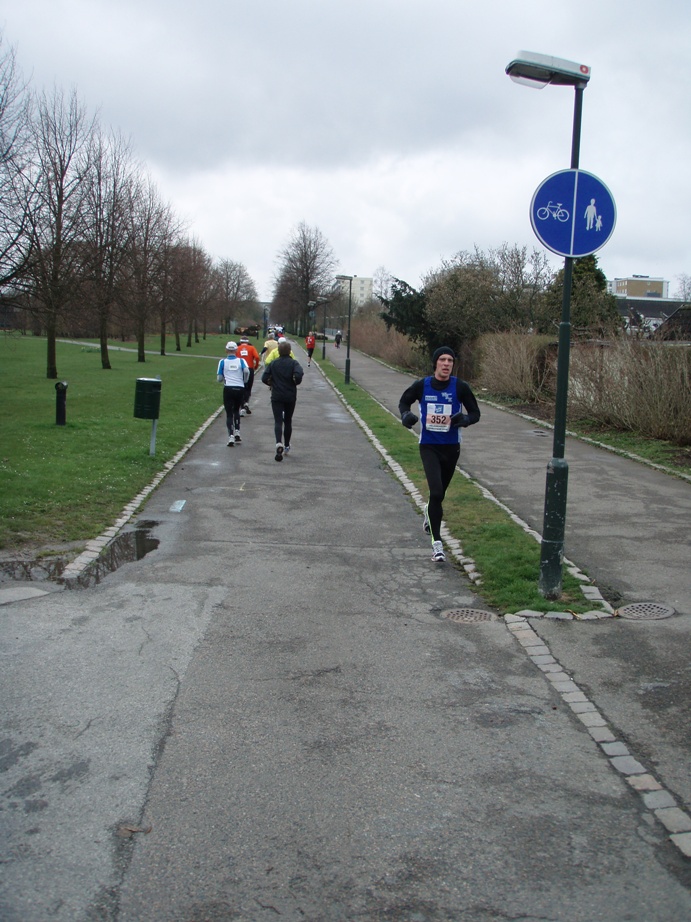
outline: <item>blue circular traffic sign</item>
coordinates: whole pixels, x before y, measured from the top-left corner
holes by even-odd
[[[578,258],[592,254],[602,247],[610,238],[616,222],[616,207],[613,197],[604,183],[592,174],[578,169],[570,169],[554,173],[542,182],[535,192],[531,204],[531,224],[536,235],[546,248],[559,255]]]

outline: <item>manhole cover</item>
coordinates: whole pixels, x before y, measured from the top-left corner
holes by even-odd
[[[673,608],[669,606],[651,602],[643,602],[626,605],[616,611],[616,615],[627,620],[661,620],[671,616],[676,612]]]
[[[448,610],[442,612],[442,617],[446,619],[459,623],[465,623],[489,621],[495,620],[493,613],[482,610],[469,608],[457,608]]]

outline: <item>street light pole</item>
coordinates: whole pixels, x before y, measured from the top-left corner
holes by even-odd
[[[326,352],[325,348],[326,342],[326,304],[330,302],[330,299],[326,297],[319,297],[314,301],[308,301],[308,308],[316,308],[319,304],[323,304],[323,333],[322,360],[325,360],[326,356]],[[314,331],[316,334],[316,323],[315,321]],[[316,322],[316,309],[314,312]]]
[[[557,378],[553,440],[553,456],[547,467],[539,581],[538,588],[543,598],[558,599],[562,593],[562,578],[568,478],[568,464],[565,458],[565,445],[570,355],[571,323],[570,312],[574,257],[566,256],[564,265],[561,319],[559,329],[557,364]],[[575,94],[571,152],[571,169],[578,169],[579,165],[583,94],[590,76],[590,68],[573,62],[522,52],[523,57],[510,63],[506,69],[507,74],[518,82],[540,88],[550,83],[573,86]]]
[[[345,367],[345,384],[350,384],[350,358],[351,336],[352,297],[352,284],[354,276],[338,275],[335,278],[340,281],[349,281],[348,317],[347,340],[347,347]]]

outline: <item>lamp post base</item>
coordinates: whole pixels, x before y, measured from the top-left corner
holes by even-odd
[[[345,365],[345,383],[348,384],[350,383],[350,358],[346,358]]]
[[[548,599],[559,599],[562,593],[562,574],[568,475],[568,464],[564,458],[552,458],[547,468],[545,503],[539,582],[538,588],[541,595]]]

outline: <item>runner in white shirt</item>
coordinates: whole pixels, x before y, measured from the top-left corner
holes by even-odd
[[[223,401],[226,414],[228,437],[227,447],[232,447],[237,443],[241,443],[240,430],[240,413],[244,400],[245,386],[249,378],[249,367],[244,360],[236,355],[237,345],[234,341],[229,341],[226,346],[227,357],[220,360],[217,372],[217,381],[224,384],[223,395]]]

